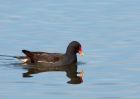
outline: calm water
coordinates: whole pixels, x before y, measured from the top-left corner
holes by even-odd
[[[0,0],[0,55],[23,55],[21,52],[22,49],[26,49],[36,51],[40,51],[57,52],[64,53],[69,42],[73,40],[77,40],[82,44],[85,55],[84,57],[78,57],[79,62],[77,71],[84,71],[83,83],[79,84],[68,84],[69,79],[66,75],[66,72],[46,72],[35,74],[31,77],[27,78],[23,78],[23,73],[27,72],[27,70],[22,68],[22,67],[17,60],[9,57],[0,56],[0,99],[47,99],[45,98],[54,99],[92,99],[90,98],[99,99],[140,99],[140,78],[139,80],[140,72],[140,5],[140,0],[68,0],[7,0]]]

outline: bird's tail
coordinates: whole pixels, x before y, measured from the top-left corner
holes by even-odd
[[[23,53],[29,58],[30,58],[31,63],[35,63],[35,59],[36,60],[33,53],[27,50],[22,50]]]

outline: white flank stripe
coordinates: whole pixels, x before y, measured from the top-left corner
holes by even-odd
[[[51,62],[43,61],[39,61],[37,62],[49,63],[53,63],[55,62]]]

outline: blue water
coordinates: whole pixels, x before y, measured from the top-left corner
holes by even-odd
[[[79,41],[82,45],[85,55],[83,58],[78,55],[78,61],[83,64],[78,64],[78,71],[84,71],[83,83],[79,84],[67,84],[68,79],[65,72],[46,72],[35,74],[30,78],[23,78],[22,74],[28,71],[19,65],[14,65],[20,62],[16,59],[5,57],[0,56],[0,99],[47,99],[45,98],[54,99],[92,99],[90,98],[99,99],[140,99],[140,78],[139,80],[140,72],[140,12],[140,1],[138,0],[0,0],[0,55],[23,55],[21,52],[22,49],[26,49],[36,51],[43,51],[64,53],[69,42],[75,40]]]

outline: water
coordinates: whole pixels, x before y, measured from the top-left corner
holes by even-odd
[[[42,1],[32,0],[0,0],[0,55],[24,55],[21,52],[22,49],[27,49],[35,51],[40,51],[57,52],[64,53],[69,42],[73,40],[79,41],[82,45],[85,55],[83,58],[78,55],[78,60],[79,62],[77,71],[84,71],[83,83],[77,84],[68,84],[69,79],[66,75],[66,72],[44,72],[36,74],[33,74],[33,77],[25,78],[21,76],[28,71],[22,67],[16,59],[3,57],[3,56],[0,57],[0,98],[3,99],[19,99],[17,98],[24,99],[47,99],[45,98],[56,99],[60,98],[63,99],[92,99],[90,98],[99,99],[140,99],[140,78],[139,80],[140,72],[140,45],[139,47],[140,41],[140,12],[139,0],[101,0],[103,1],[95,0],[40,0]]]

